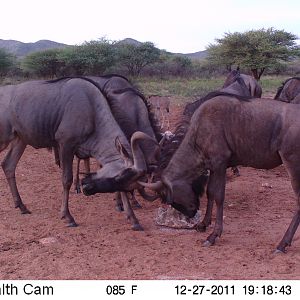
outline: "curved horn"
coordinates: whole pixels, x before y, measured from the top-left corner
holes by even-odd
[[[139,131],[137,131],[132,135],[131,140],[131,146],[133,158],[134,168],[141,172],[145,171],[147,169],[145,159],[143,154],[139,146],[138,141],[141,140],[148,140],[153,142],[158,145],[157,141],[155,139],[144,133]]]
[[[148,201],[152,202],[160,197],[157,195],[150,195],[145,192],[144,187],[141,188],[138,188],[138,191],[143,198]]]
[[[136,182],[143,187],[149,188],[150,189],[154,191],[158,191],[162,190],[163,186],[163,183],[160,181],[159,181],[152,183],[145,182],[139,181]]]

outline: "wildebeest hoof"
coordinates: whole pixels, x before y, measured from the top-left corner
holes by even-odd
[[[74,221],[69,223],[68,222],[67,227],[78,227],[78,224]]]
[[[31,214],[31,213],[23,203],[21,204],[19,204],[15,206],[15,208],[19,208],[21,212],[21,214]]]
[[[203,243],[202,245],[205,247],[208,247],[213,245],[214,244],[209,241],[209,240],[207,240],[204,242]]]
[[[274,254],[284,254],[287,252],[284,250],[276,249],[274,252]]]
[[[132,230],[137,231],[144,231],[143,227],[139,224],[135,224],[132,226]]]

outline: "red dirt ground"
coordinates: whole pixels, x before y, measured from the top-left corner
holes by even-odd
[[[70,198],[70,209],[80,227],[68,229],[59,217],[62,188],[60,180],[60,171],[54,163],[53,155],[46,150],[38,150],[28,147],[17,168],[18,187],[24,202],[31,211],[32,215],[21,215],[19,209],[14,209],[10,193],[3,172],[0,177],[0,194],[1,198],[0,215],[0,279],[300,279],[300,229],[296,234],[287,254],[274,254],[274,249],[282,237],[292,217],[296,202],[285,169],[281,166],[272,170],[257,170],[249,168],[240,168],[241,177],[234,177],[228,169],[224,218],[224,231],[222,236],[213,247],[202,247],[202,243],[212,229],[211,226],[206,233],[200,233],[193,230],[178,230],[156,226],[154,221],[160,202],[148,203],[139,198],[143,208],[135,211],[145,231],[141,232],[133,232],[123,213],[116,212],[112,194],[105,194],[88,197],[76,194],[72,191]],[[172,127],[181,111],[181,107],[172,107]],[[201,212],[205,211],[206,199],[201,201]],[[1,161],[5,155],[4,151],[0,156]]]

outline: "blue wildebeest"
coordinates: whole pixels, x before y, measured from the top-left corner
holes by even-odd
[[[88,77],[98,83],[111,109],[113,115],[128,140],[130,140],[134,132],[138,131],[143,132],[155,140],[159,141],[161,135],[158,124],[155,119],[154,115],[150,109],[150,105],[145,98],[143,94],[138,91],[125,77],[114,74],[98,77]],[[152,141],[146,140],[140,140],[138,143],[145,159],[148,174],[149,173],[153,172],[157,165],[158,148]],[[117,209],[122,210],[121,194],[118,191],[116,195]],[[153,201],[156,197],[152,197],[146,194],[143,189],[139,188],[138,189],[141,195],[147,200]],[[134,191],[130,192],[132,199],[136,202],[133,204],[137,206],[139,205],[134,196]],[[92,192],[97,193],[96,188]],[[137,228],[137,223],[134,228]],[[142,229],[142,228],[139,224],[139,228]]]
[[[45,81],[31,81],[12,86],[5,86],[0,88],[0,148],[2,152],[10,143],[10,148],[2,164],[16,207],[20,208],[22,213],[30,213],[22,201],[17,188],[15,176],[15,169],[27,145],[31,145],[35,148],[56,148],[59,152],[60,163],[62,170],[63,198],[61,210],[61,215],[67,222],[69,226],[76,226],[76,223],[68,208],[69,192],[73,177],[72,166],[74,154],[81,158],[94,157],[103,167],[90,178],[89,185],[102,182],[102,190],[98,189],[99,192],[106,192],[125,191],[138,178],[146,173],[146,168],[143,156],[138,149],[137,140],[143,138],[152,139],[144,134],[137,134],[131,139],[131,147],[127,139],[112,115],[108,104],[96,83],[87,79],[60,79],[49,82]]]
[[[149,95],[148,100],[151,104],[152,107],[155,112],[156,118],[160,121],[161,127],[162,128],[164,128],[166,123],[166,127],[168,131],[170,128],[170,117],[169,119],[170,111],[170,98],[169,96]]]
[[[300,137],[300,106],[267,99],[248,99],[226,94],[219,95],[215,94],[213,98],[201,105],[193,115],[188,131],[179,147],[161,176],[161,180],[146,186],[160,191],[162,199],[187,216],[193,217],[199,208],[198,192],[201,188],[197,182],[199,175],[209,169],[210,173],[207,189],[208,202],[216,201],[217,211],[215,225],[213,231],[207,238],[204,245],[213,245],[217,237],[221,236],[223,229],[223,211],[225,191],[225,177],[227,168],[239,165],[262,169],[272,169],[283,163],[290,175],[292,186],[297,198],[297,207],[293,218],[286,232],[277,247],[277,252],[286,252],[286,246],[290,246],[300,221]],[[208,224],[200,224],[200,227],[206,227]]]
[[[299,104],[300,102],[300,77],[293,77],[288,79],[284,82],[282,84],[277,90],[277,92],[274,98],[276,100],[278,100],[291,103],[295,103]]]
[[[128,79],[122,76],[113,74],[98,77],[94,76],[86,77],[97,84],[106,98],[112,113],[129,142],[134,132],[139,131],[143,132],[155,140],[159,140],[160,136],[159,127],[155,120],[154,115],[150,110],[150,106],[143,95],[130,83]],[[134,230],[142,230],[142,227],[139,223],[135,215],[127,198],[130,196],[135,207],[141,207],[134,196],[134,190],[128,192],[122,197],[121,192],[116,192],[116,206],[119,211],[125,209],[127,217],[132,221]],[[151,141],[144,140],[138,140],[137,151],[141,151],[144,156],[148,173],[152,172],[157,163],[158,147]],[[80,193],[79,170],[80,159],[78,159],[74,183],[76,191]],[[84,192],[87,196],[98,192],[96,189],[87,189],[87,185],[88,179],[84,179]],[[138,187],[138,190],[145,200],[152,201],[157,198],[146,194],[143,188]],[[85,159],[85,165],[86,173],[90,173],[89,159]],[[54,148],[56,155],[56,161],[59,161],[59,156]],[[90,175],[88,178],[93,178]],[[125,198],[126,203],[123,203]]]
[[[231,84],[226,87],[211,93],[193,102],[186,104],[180,122],[178,123],[173,136],[167,141],[162,145],[161,156],[159,163],[159,168],[158,173],[161,173],[163,169],[165,169],[174,153],[178,148],[184,138],[187,131],[190,125],[190,121],[194,113],[202,104],[211,99],[212,99],[212,95],[220,95],[223,93],[227,94],[230,93],[234,95],[237,95],[248,98],[251,97],[250,93],[244,81],[241,77],[239,73],[237,73],[234,78],[234,81],[231,77]],[[204,178],[201,179],[205,182]]]
[[[110,74],[98,77],[94,76],[86,77],[97,83],[106,99],[111,109],[113,115],[117,122],[129,141],[134,131],[140,131],[145,133],[154,139],[159,140],[161,137],[159,126],[155,119],[153,114],[150,109],[150,105],[145,98],[130,82],[126,77],[115,74]],[[157,156],[157,147],[151,142],[144,140],[139,142],[140,147],[144,155],[148,169],[155,168],[157,161],[156,154]],[[75,184],[75,188],[79,189],[79,184]]]
[[[262,89],[260,84],[259,83],[253,76],[245,74],[241,74],[239,70],[240,69],[235,70],[232,70],[228,75],[222,88],[226,88],[236,81],[236,76],[238,76],[244,81],[245,85],[249,92],[251,97],[256,98],[260,98],[262,95]],[[228,92],[233,93],[238,95],[242,95],[245,93],[240,94],[238,90],[228,90]]]

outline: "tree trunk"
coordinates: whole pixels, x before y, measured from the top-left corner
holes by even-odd
[[[251,69],[252,74],[255,79],[258,80],[259,79],[258,76],[258,69]]]
[[[259,78],[257,79],[260,79],[262,75],[265,70],[265,68],[262,68],[259,73]]]
[[[261,68],[260,70],[258,69],[251,69],[252,74],[253,76],[256,80],[260,80],[260,79],[262,75],[265,70],[265,68]]]

